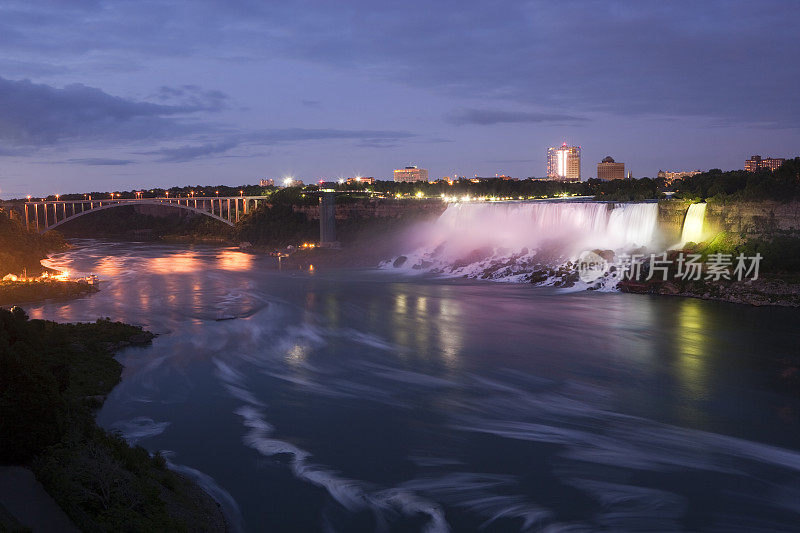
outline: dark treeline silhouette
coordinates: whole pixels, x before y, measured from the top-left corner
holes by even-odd
[[[114,348],[132,343],[145,344],[153,337],[140,328],[104,319],[95,323],[63,324],[40,320],[30,320],[22,309],[16,307],[9,310],[0,308],[0,463],[28,465],[38,479],[82,531],[199,531],[209,517],[197,495],[201,492],[168,469],[164,457],[159,454],[152,456],[143,447],[130,447],[120,435],[106,432],[95,424],[94,415],[106,396],[120,380],[122,366],[113,357]]]
[[[66,244],[59,233],[49,232],[43,236],[33,232],[29,232],[18,220],[7,217],[0,212],[0,279],[7,274],[21,275],[24,269],[30,275],[38,275],[43,269],[39,261],[45,258],[50,253],[64,248]]]
[[[697,175],[680,180],[676,180],[672,187],[675,191],[675,197],[693,200],[739,201],[754,200],[765,200],[770,199],[782,201],[789,201],[800,197],[800,158],[788,159],[780,168],[773,171],[765,170],[757,172],[750,172],[739,170],[724,172],[719,169],[713,169]]]

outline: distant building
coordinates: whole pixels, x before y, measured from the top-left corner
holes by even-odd
[[[700,169],[692,171],[667,171],[659,170],[657,174],[657,178],[664,179],[666,185],[670,185],[675,180],[693,176],[702,173]]]
[[[611,156],[606,156],[601,162],[597,164],[597,175],[598,179],[609,181],[612,180],[625,178],[625,164],[616,162]]]
[[[518,178],[515,178],[505,175],[496,174],[495,176],[485,177],[475,175],[477,176],[470,178],[470,181],[475,183],[483,181],[497,180],[510,181],[518,181]]]
[[[559,147],[552,147],[547,149],[547,178],[562,181],[581,181],[581,165],[580,161],[581,153],[581,149],[579,146],[571,147],[565,142]]]
[[[283,181],[283,186],[286,187],[296,187],[300,186],[300,187],[304,185],[304,183],[302,180],[295,178],[285,178]]]
[[[357,184],[374,184],[375,180],[373,177],[354,177],[346,179],[346,184],[350,185]]]
[[[269,187],[274,186],[274,179],[261,179],[259,182],[259,186],[264,187]]]
[[[745,161],[745,171],[752,172],[763,170],[768,170],[773,171],[777,169],[785,162],[785,158],[766,158],[762,159],[760,155],[753,155],[750,159]]]
[[[428,170],[419,168],[416,166],[408,166],[402,169],[398,169],[394,170],[394,182],[419,182],[421,181],[428,182]]]

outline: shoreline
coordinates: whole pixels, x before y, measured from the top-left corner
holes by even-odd
[[[675,281],[652,281],[647,282],[629,281],[620,281],[617,287],[619,291],[634,294],[644,294],[685,297],[755,306],[771,306],[800,307],[800,283],[793,283],[769,275],[760,277],[756,280],[712,282],[702,281],[681,282]]]
[[[83,281],[35,279],[28,281],[0,281],[0,307],[10,307],[15,305],[37,303],[49,300],[69,300],[93,294],[100,290],[96,284],[91,284]]]
[[[700,281],[692,282],[652,281],[646,282],[620,281],[617,285],[615,292],[669,296],[676,296],[755,306],[773,306],[800,307],[800,280],[786,280],[773,273],[765,273],[758,280],[742,281],[714,282]],[[386,260],[386,256],[376,254],[370,247],[358,246],[352,248],[299,250],[282,260],[282,269],[307,270],[311,264],[315,269],[338,268],[378,268],[379,263]],[[522,273],[522,279],[516,283],[541,285],[535,281],[538,271]],[[270,254],[266,249],[254,247],[244,252],[262,255]],[[479,277],[459,276],[465,278],[491,282],[498,281]]]
[[[220,503],[193,480],[169,468],[168,463],[160,453],[152,454],[140,446],[132,446],[119,434],[107,431],[97,424],[96,415],[110,393],[121,381],[122,367],[115,355],[123,348],[150,346],[155,335],[140,327],[103,319],[92,322],[63,323],[29,319],[23,310],[15,306],[11,311],[0,308],[0,328],[15,332],[5,352],[0,355],[6,373],[0,377],[0,388],[6,391],[6,401],[0,405],[0,414],[5,420],[1,463],[27,468],[75,526],[82,530],[148,530],[231,531],[230,523]],[[25,518],[9,512],[12,526]],[[43,496],[31,505],[48,505]],[[0,530],[6,521],[0,512]],[[28,412],[38,413],[36,417],[27,416]],[[0,508],[9,508],[0,500]]]

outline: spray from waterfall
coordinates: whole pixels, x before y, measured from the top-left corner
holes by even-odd
[[[495,280],[523,281],[536,271],[557,269],[563,265],[573,263],[586,249],[620,252],[651,247],[657,236],[657,203],[616,204],[597,202],[539,202],[461,203],[451,204],[436,221],[421,231],[421,241],[414,250],[385,263],[386,267]]]
[[[707,203],[697,203],[689,206],[684,222],[682,231],[681,240],[682,245],[691,242],[697,243],[702,241],[704,236],[703,228],[704,228],[705,215]]]

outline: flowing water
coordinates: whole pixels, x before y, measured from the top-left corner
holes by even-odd
[[[696,203],[690,205],[687,211],[684,222],[681,239],[682,243],[692,242],[697,243],[703,241],[705,215],[707,203]]]
[[[553,288],[418,276],[406,277],[395,271],[275,271],[270,258],[224,249],[81,241],[76,249],[54,257],[50,264],[76,272],[95,273],[102,278],[101,292],[78,300],[45,303],[27,309],[33,317],[73,322],[104,317],[140,324],[159,334],[150,347],[124,349],[118,357],[125,367],[122,380],[99,413],[100,424],[153,451],[167,450],[173,467],[197,479],[221,502],[236,528],[251,531],[520,531],[649,530],[762,531],[795,530],[800,522],[800,396],[780,386],[776,360],[796,352],[800,341],[796,310],[738,306],[698,300],[595,292],[560,293]],[[583,219],[562,222],[601,227],[606,217],[588,212]]]
[[[538,201],[534,202],[461,203],[451,204],[437,220],[425,227],[418,228],[416,241],[404,255],[383,263],[382,268],[400,268],[408,272],[427,272],[505,281],[521,281],[537,269],[553,268],[576,260],[581,252],[594,249],[628,252],[637,249],[655,250],[664,243],[657,229],[658,207],[657,203],[631,203],[621,204],[581,201]]]

